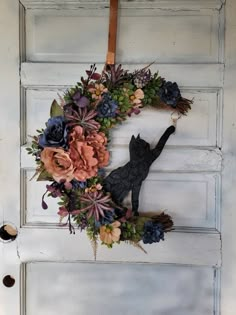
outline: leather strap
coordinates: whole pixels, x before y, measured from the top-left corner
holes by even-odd
[[[106,58],[106,64],[112,65],[115,64],[116,48],[117,29],[118,9],[118,0],[110,0],[110,11],[109,26],[108,45],[108,50]]]

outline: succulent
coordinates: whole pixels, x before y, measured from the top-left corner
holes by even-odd
[[[98,105],[97,107],[98,117],[104,118],[107,117],[114,117],[116,116],[116,112],[118,107],[118,103],[114,100],[113,100],[111,95],[108,93],[104,93],[102,99]]]
[[[104,216],[101,216],[99,219],[99,221],[95,221],[95,224],[98,229],[100,226],[112,224],[110,223],[114,222],[114,212],[113,210],[111,211],[104,211]]]
[[[176,108],[178,101],[179,100],[181,96],[179,88],[176,82],[173,83],[170,81],[166,82],[164,82],[164,83],[159,90],[158,94],[161,100],[168,105],[173,106],[171,107]]]
[[[157,96],[160,88],[163,84],[164,79],[159,76],[158,77],[158,73],[155,73],[152,77],[150,81],[147,83],[143,89],[144,94],[144,98],[142,101],[143,105],[152,105],[157,102]]]
[[[157,242],[161,241],[159,240],[164,240],[164,232],[163,225],[160,223],[155,222],[151,221],[146,221],[144,225],[144,227],[142,239],[144,244],[151,244]]]
[[[87,217],[88,219],[92,217],[94,217],[96,221],[99,221],[100,217],[105,217],[105,212],[108,211],[112,211],[113,207],[110,205],[112,201],[109,195],[105,195],[102,191],[96,191],[94,192],[88,192],[81,196],[80,201],[84,206],[85,207],[80,209],[80,212],[87,212]]]
[[[96,121],[93,118],[97,116],[97,112],[94,110],[90,110],[89,112],[87,108],[78,108],[78,110],[77,111],[73,110],[73,115],[67,114],[65,112],[66,119],[68,120],[69,124],[69,126],[73,126],[77,125],[81,126],[84,130],[86,132],[96,131],[100,128],[100,124]]]
[[[130,240],[135,241],[140,239],[140,237],[138,237],[135,227],[136,226],[132,223],[127,221],[127,222],[122,223],[122,225],[121,232],[122,230],[121,236],[121,240]]]
[[[106,69],[103,73],[102,82],[105,82],[108,89],[111,90],[115,85],[116,87],[127,81],[128,81],[129,77],[128,70],[123,70],[121,65],[118,65],[116,68],[116,65],[107,65]]]

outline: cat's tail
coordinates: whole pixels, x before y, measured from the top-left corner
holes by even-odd
[[[172,125],[171,126],[167,128],[163,135],[161,137],[155,148],[152,151],[153,157],[153,161],[158,158],[162,151],[170,135],[174,133],[176,128],[174,127],[176,126]]]

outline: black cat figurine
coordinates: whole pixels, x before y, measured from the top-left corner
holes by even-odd
[[[138,215],[139,201],[139,196],[140,190],[142,183],[148,175],[150,167],[154,161],[158,158],[162,151],[170,135],[175,132],[175,126],[173,125],[168,127],[162,136],[154,149],[150,149],[150,145],[145,140],[141,139],[139,134],[136,139],[133,135],[129,145],[130,156],[130,160],[127,164],[112,171],[104,180],[104,189],[108,192],[110,192],[113,200],[117,205],[121,206],[124,199],[131,190],[132,192],[132,210],[136,216]]]

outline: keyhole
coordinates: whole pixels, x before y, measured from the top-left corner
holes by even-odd
[[[5,286],[9,288],[14,286],[15,282],[15,279],[9,275],[6,275],[3,279],[3,281],[2,281],[4,285]]]
[[[0,239],[4,241],[14,241],[16,239],[17,235],[17,231],[16,227],[15,227],[11,224],[5,224],[1,226],[0,231]]]

